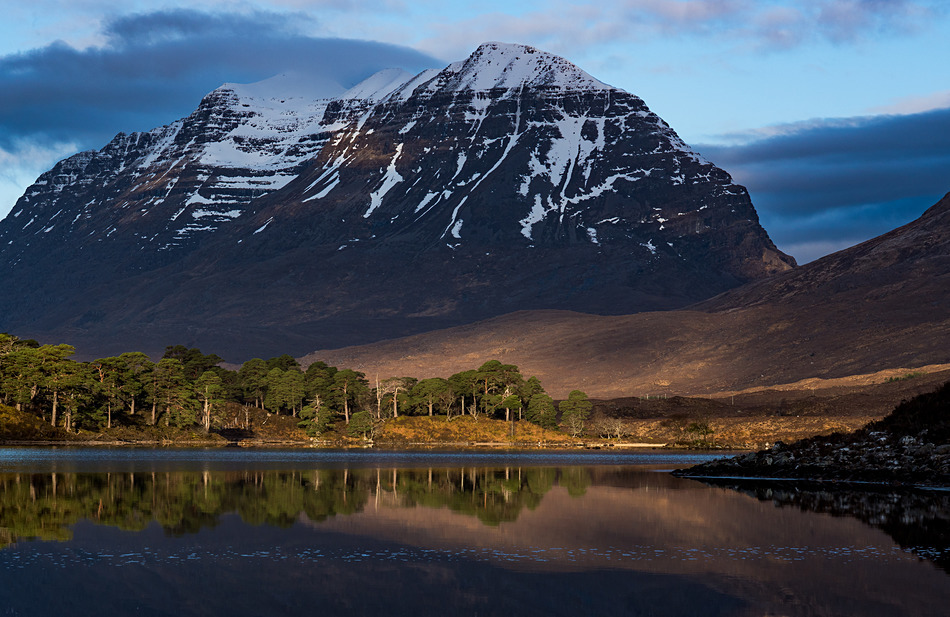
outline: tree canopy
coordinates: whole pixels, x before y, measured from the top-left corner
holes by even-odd
[[[320,361],[303,368],[290,355],[247,360],[238,370],[223,369],[221,357],[181,345],[169,346],[157,363],[141,352],[130,352],[86,362],[73,361],[74,348],[68,345],[44,345],[0,333],[0,403],[35,416],[48,425],[69,431],[94,430],[131,425],[156,425],[199,428],[206,432],[223,427],[225,405],[244,405],[295,418],[313,436],[338,426],[348,427],[356,419],[357,426],[346,431],[369,438],[377,421],[405,415],[495,417],[513,422],[522,419],[549,428],[556,428],[556,407],[536,377],[524,378],[517,366],[494,360],[444,378],[390,377],[371,385],[363,373],[347,368],[339,369]],[[582,429],[592,404],[577,390],[560,404],[562,423],[577,435]]]

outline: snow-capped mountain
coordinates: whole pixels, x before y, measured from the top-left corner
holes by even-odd
[[[221,354],[266,353],[263,341],[281,353],[384,338],[528,308],[559,308],[612,314],[684,306],[760,276],[790,268],[795,262],[777,250],[761,227],[745,189],[686,145],[638,97],[602,83],[564,59],[527,46],[486,43],[463,61],[415,75],[389,68],[346,90],[336,84],[311,84],[287,74],[252,85],[227,84],[208,94],[191,116],[147,133],[121,134],[100,151],[75,154],[41,176],[0,224],[0,278],[21,291],[19,297],[0,300],[0,330],[95,340],[110,348],[155,347],[187,338]]]

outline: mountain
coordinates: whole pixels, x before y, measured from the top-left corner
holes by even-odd
[[[637,97],[598,81],[564,59],[527,46],[486,43],[465,60],[414,75],[396,69],[384,70],[345,92],[286,76],[251,85],[227,84],[208,94],[191,116],[145,133],[119,134],[104,149],[76,154],[39,177],[0,224],[0,279],[12,293],[0,298],[0,330],[77,344],[95,354],[134,349],[156,352],[173,342],[195,345],[235,359],[373,341],[460,324],[525,309],[564,309],[611,315],[682,307],[756,279],[792,268],[795,260],[779,252],[761,227],[746,190],[688,146]]]
[[[946,370],[950,361],[950,193],[918,219],[891,232],[784,273],[750,283],[684,309],[619,316],[597,316],[564,311],[523,311],[468,325],[369,345],[313,352],[304,361],[319,359],[380,375],[444,376],[494,358],[520,366],[526,374],[536,375],[558,397],[577,387],[601,398],[656,394],[697,395],[793,383],[804,380],[842,378],[888,370],[893,378],[910,372]],[[802,389],[816,386],[814,381],[802,384]],[[867,385],[871,377],[853,382]]]

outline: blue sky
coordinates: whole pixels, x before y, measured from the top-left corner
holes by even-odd
[[[414,71],[464,58],[481,42],[493,40],[530,44],[564,56],[601,80],[639,95],[689,143],[748,187],[763,224],[780,247],[803,262],[879,234],[914,219],[950,188],[950,3],[926,0],[601,0],[589,3],[532,0],[463,2],[392,0],[334,0],[206,1],[200,4],[178,1],[35,0],[6,4],[0,30],[0,216],[4,215],[27,186],[57,160],[79,150],[102,147],[118,131],[148,130],[189,114],[203,95],[224,82],[252,82],[290,69],[348,86],[381,68],[399,66]]]

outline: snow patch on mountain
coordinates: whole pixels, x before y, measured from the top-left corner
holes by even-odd
[[[248,84],[225,83],[219,89],[230,90],[244,100],[267,102],[267,106],[288,109],[301,109],[311,102],[317,100],[328,100],[338,98],[345,92],[345,88],[335,81],[322,77],[295,72],[286,72],[270,78]]]
[[[368,218],[382,203],[384,197],[395,185],[403,181],[403,177],[396,169],[396,162],[402,153],[403,144],[399,144],[396,148],[393,158],[387,168],[386,173],[379,188],[370,195],[370,207],[363,213],[363,218]]]
[[[482,44],[468,59],[451,64],[426,85],[426,90],[431,93],[439,90],[454,91],[487,91],[495,89],[518,90],[525,88],[544,88],[571,91],[608,90],[612,87],[596,79],[565,59],[526,45],[490,42]]]
[[[541,222],[547,213],[547,210],[542,206],[540,194],[535,194],[535,199],[531,209],[526,217],[520,220],[521,230],[522,235],[529,240],[533,240],[532,231],[534,224]]]
[[[378,72],[343,93],[339,98],[345,100],[359,100],[375,102],[379,102],[394,91],[398,90],[416,76],[404,70],[396,68],[389,68]]]
[[[441,73],[441,69],[426,69],[397,89],[393,91],[389,98],[394,100],[405,101],[411,97],[419,87],[429,82]]]

